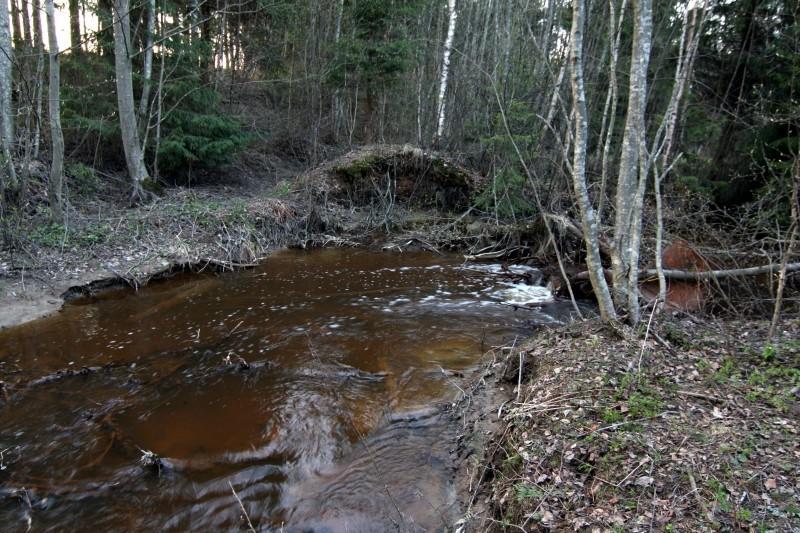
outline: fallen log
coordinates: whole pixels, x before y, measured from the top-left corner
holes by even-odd
[[[670,269],[665,269],[663,272],[667,279],[690,281],[700,281],[705,280],[758,275],[777,272],[781,267],[780,263],[760,266],[735,269],[704,271],[693,271]],[[638,272],[641,279],[657,276],[659,272],[655,269],[645,269]],[[786,265],[786,272],[800,271],[800,263],[790,263]],[[589,280],[589,273],[585,271],[575,275],[575,280]]]
[[[760,266],[736,269],[705,271],[664,270],[665,277],[669,279],[682,280],[693,280],[697,281],[702,280],[749,276],[765,274],[777,272],[781,267],[780,263]],[[656,269],[648,269],[640,272],[640,277],[657,276],[658,273]],[[791,263],[786,265],[786,272],[800,271],[800,263]]]

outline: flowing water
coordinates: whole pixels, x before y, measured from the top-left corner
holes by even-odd
[[[0,333],[0,530],[38,531],[235,530],[245,526],[243,508],[257,530],[321,531],[438,530],[454,519],[459,509],[454,490],[451,453],[453,429],[435,406],[458,396],[458,374],[476,365],[484,349],[528,333],[533,325],[566,319],[570,310],[563,302],[543,305],[536,310],[518,308],[508,303],[533,304],[549,299],[547,290],[511,277],[496,265],[464,265],[457,256],[327,250],[311,252],[286,251],[276,254],[255,270],[237,273],[180,276],[133,293],[124,291],[67,306],[54,316]],[[536,270],[515,267],[514,272],[535,283]]]

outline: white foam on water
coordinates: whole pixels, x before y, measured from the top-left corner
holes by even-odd
[[[494,274],[511,273],[521,275],[534,272],[540,272],[540,269],[526,265],[509,265],[505,267],[501,264],[487,264],[467,263],[462,266],[463,269]]]
[[[547,287],[523,284],[509,284],[509,287],[492,293],[491,296],[500,300],[507,304],[516,305],[533,305],[549,303],[553,301],[553,294]]]

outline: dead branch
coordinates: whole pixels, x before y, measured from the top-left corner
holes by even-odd
[[[692,281],[715,280],[725,278],[752,276],[773,273],[780,269],[782,265],[776,264],[770,264],[768,265],[735,269],[704,271],[696,271],[678,270],[672,269],[663,271],[666,278],[676,280]],[[656,269],[644,269],[639,272],[640,278],[656,277],[658,273]],[[786,272],[791,272],[800,271],[800,262],[798,263],[790,263],[786,265]],[[574,279],[579,280],[589,280],[588,272],[584,271],[577,274]]]
[[[705,280],[758,275],[773,273],[780,269],[780,264],[770,264],[761,266],[726,270],[700,271],[668,270],[664,270],[664,274],[666,278],[678,280]],[[786,265],[786,272],[792,272],[800,270],[800,262],[798,263],[790,263]],[[641,277],[648,277],[657,275],[656,269],[647,269],[639,272]]]

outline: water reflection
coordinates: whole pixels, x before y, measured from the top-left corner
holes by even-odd
[[[446,447],[448,426],[428,407],[458,392],[447,375],[471,367],[486,347],[529,330],[532,324],[556,321],[569,312],[563,302],[522,310],[508,303],[536,304],[552,299],[545,288],[531,286],[539,273],[526,267],[507,272],[498,266],[462,265],[457,257],[327,250],[313,253],[282,251],[257,270],[235,274],[183,276],[133,294],[121,293],[66,308],[58,315],[0,333],[0,375],[9,393],[0,410],[0,450],[5,450],[0,480],[7,494],[26,488],[0,503],[0,522],[22,526],[29,515],[41,529],[80,530],[89,526],[112,530],[149,529],[223,529],[239,527],[241,513],[228,484],[233,484],[250,517],[262,527],[369,530],[390,528],[437,529],[451,517],[454,502]],[[162,456],[165,468],[160,476],[149,475],[136,463],[144,449]]]

